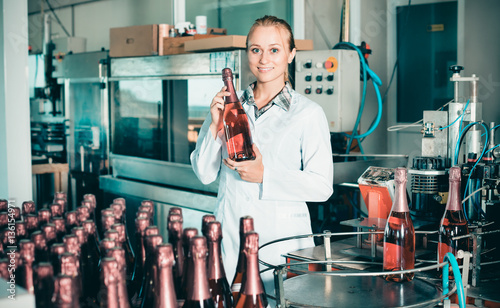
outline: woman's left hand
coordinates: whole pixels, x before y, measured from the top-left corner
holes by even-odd
[[[256,157],[254,160],[249,160],[245,161],[237,162],[228,158],[224,159],[223,162],[227,167],[237,172],[242,180],[250,182],[258,183],[262,183],[263,180],[264,168],[262,161],[262,156],[259,150],[254,143],[252,146]]]

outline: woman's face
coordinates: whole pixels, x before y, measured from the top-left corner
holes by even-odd
[[[285,40],[286,36],[283,30],[275,26],[260,26],[255,28],[248,38],[248,57],[250,69],[259,83],[276,82],[281,84],[284,83],[284,75],[287,69],[288,64],[291,63],[295,54],[295,48],[291,53],[289,50],[289,43]]]

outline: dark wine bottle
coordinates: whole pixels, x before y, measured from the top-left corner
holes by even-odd
[[[384,271],[396,271],[413,269],[415,262],[415,233],[408,206],[406,190],[407,172],[407,168],[396,168],[395,173],[395,193],[392,208],[387,221],[384,233],[384,242],[383,247],[384,251],[383,258],[383,267]],[[409,281],[413,279],[415,273],[409,273],[405,274],[397,274],[384,276],[386,280],[398,282]]]
[[[135,237],[136,241],[135,254],[136,258],[135,259],[134,270],[132,280],[128,286],[128,294],[130,295],[133,306],[137,302],[144,275],[144,270],[146,258],[145,245],[145,240],[146,230],[150,225],[150,220],[146,216],[141,218],[136,218],[135,221],[136,230]]]
[[[95,222],[91,220],[87,220],[82,223],[82,226],[85,231],[86,238],[87,242],[87,246],[86,253],[82,257],[86,263],[87,272],[85,274],[85,279],[83,291],[88,303],[90,301],[91,306],[97,304],[99,299],[98,294],[100,287],[99,267],[100,253],[98,243],[96,236],[97,232],[96,231]]]
[[[187,295],[189,287],[192,286],[194,277],[193,275],[194,267],[190,247],[192,238],[198,235],[198,230],[195,228],[185,228],[183,231],[182,241],[183,245],[184,257],[185,255],[184,261],[182,281],[181,285],[180,294],[178,297],[180,299],[187,299]]]
[[[55,225],[51,223],[46,223],[41,229],[46,241],[46,244],[49,250],[52,245],[57,242],[57,238],[56,229]]]
[[[41,262],[33,267],[33,272],[34,290],[36,307],[52,307],[51,299],[54,292],[54,276],[52,264],[45,262]]]
[[[56,236],[58,244],[63,242],[63,238],[66,234],[67,232],[65,224],[65,220],[61,217],[56,217],[52,216],[51,220],[54,225],[55,225],[56,229]]]
[[[46,242],[46,238],[42,232],[40,231],[36,231],[31,234],[31,239],[32,241],[35,245],[35,257],[34,264],[37,264],[41,262],[45,262],[49,261],[49,254],[48,247]]]
[[[76,301],[80,303],[84,301],[82,294],[82,284],[81,275],[79,267],[79,261],[78,256],[73,253],[69,252],[64,252],[60,257],[61,274],[66,275],[71,277],[74,284],[74,290],[73,295]]]
[[[0,212],[0,230],[2,230],[8,226],[9,217],[7,212]]]
[[[132,306],[128,295],[127,285],[126,278],[126,257],[125,250],[121,247],[115,247],[107,251],[107,257],[114,258],[117,262],[118,270],[119,274],[117,278],[117,287],[119,306],[121,308],[129,308]]]
[[[233,299],[230,287],[228,282],[226,276],[222,260],[221,247],[222,233],[220,221],[209,221],[206,226],[206,234],[208,249],[208,253],[207,272],[209,287],[212,297],[217,308],[233,308]]]
[[[156,262],[158,270],[157,275],[157,283],[158,281],[157,291],[155,295],[155,302],[154,306],[158,308],[177,308],[178,306],[175,292],[173,274],[172,269],[174,262],[174,257],[173,248],[171,244],[159,244],[156,249]]]
[[[122,223],[117,223],[112,225],[112,228],[118,232],[118,241],[120,246],[124,249],[125,252],[126,280],[128,284],[131,281],[134,269],[135,263],[135,257],[134,252],[131,246],[131,244],[126,231],[126,225]]]
[[[172,244],[174,251],[174,259],[175,261],[173,270],[174,276],[174,284],[176,291],[177,298],[181,299],[182,295],[182,280],[184,273],[184,268],[185,258],[182,240],[183,229],[183,225],[182,221],[178,220],[168,221],[168,239],[170,244]]]
[[[27,214],[24,218],[25,223],[26,221],[26,227],[27,235],[30,239],[32,233],[38,230],[39,228],[38,219],[38,215],[32,214]]]
[[[61,273],[61,269],[60,262],[59,260],[61,255],[66,252],[64,245],[65,244],[59,243],[54,243],[50,248],[50,262],[52,265],[55,277]]]
[[[77,308],[81,308],[78,299],[74,295],[76,291],[76,286],[74,282],[74,278],[67,275],[60,274],[56,277],[54,285],[54,293],[52,298],[53,308],[71,308],[69,307]]]
[[[139,296],[142,308],[152,307],[154,300],[154,296],[156,289],[157,267],[154,261],[155,257],[155,253],[156,247],[162,243],[163,239],[161,235],[146,236],[146,249],[147,255],[145,276],[143,280],[143,283],[140,294]]]
[[[26,222],[22,221],[16,221],[15,224],[15,235],[16,245],[18,245],[21,240],[26,239],[27,239],[28,235],[26,227]],[[8,242],[9,237],[8,234],[5,235],[3,239],[7,242],[8,245],[11,245]],[[10,230],[6,229],[5,229],[7,233],[10,232]]]
[[[42,227],[50,222],[52,216],[50,210],[46,208],[45,208],[38,210],[38,218],[39,226]]]
[[[461,186],[461,167],[451,167],[449,170],[449,190],[447,203],[445,211],[440,223],[439,231],[438,252],[438,261],[443,262],[445,254],[449,252],[456,256],[459,250],[468,251],[469,249],[469,238],[464,238],[456,240],[451,239],[454,237],[465,235],[469,233],[468,225],[462,205],[460,192]],[[463,260],[457,258],[457,262],[461,265]]]
[[[241,290],[239,298],[235,306],[237,308],[261,308],[268,307],[268,302],[263,283],[259,273],[258,255],[259,245],[259,237],[257,233],[253,231],[245,233],[244,253],[246,258],[246,270],[243,277]]]
[[[224,130],[226,139],[226,144],[229,158],[236,161],[252,160],[255,159],[255,154],[252,147],[252,138],[248,118],[237,96],[233,82],[233,75],[231,69],[226,68],[222,70],[222,78],[224,83],[227,88],[226,91],[230,92],[230,96],[226,96],[225,99],[223,119]]]
[[[101,277],[100,279],[101,283],[100,298],[99,300],[101,308],[119,308],[120,306],[119,302],[118,289],[119,274],[118,265],[117,261],[113,258],[104,257],[101,261]]]
[[[245,243],[245,234],[249,232],[254,231],[254,227],[253,218],[250,216],[244,216],[240,218],[239,237],[240,235],[240,250],[238,258],[237,266],[235,275],[232,281],[231,290],[233,297],[235,304],[238,300],[241,289],[241,285],[243,278],[246,266],[246,258],[244,253]]]
[[[26,240],[21,240],[19,246],[20,250],[20,254],[22,261],[22,272],[21,270],[22,275],[21,277],[22,281],[22,285],[28,292],[32,294],[34,293],[33,274],[33,264],[35,260],[35,245],[32,241],[25,239]]]
[[[196,235],[190,241],[190,254],[193,265],[193,277],[187,289],[187,296],[183,306],[183,308],[215,308],[215,304],[210,293],[206,271],[207,271],[206,261],[207,255],[207,246],[205,237]]]

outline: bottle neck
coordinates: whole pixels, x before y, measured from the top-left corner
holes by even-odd
[[[209,241],[208,244],[209,253],[208,254],[208,270],[207,274],[209,280],[218,280],[227,276],[222,265],[221,248],[220,250],[221,242],[219,241]]]
[[[195,301],[202,301],[211,298],[211,294],[209,290],[208,281],[206,273],[206,260],[203,258],[191,258],[194,266],[194,271],[192,288],[188,292],[188,300]]]
[[[159,268],[158,277],[159,293],[158,307],[177,307],[177,301],[175,293],[175,289],[172,277],[173,277],[172,270],[172,266],[163,266]]]
[[[225,99],[225,104],[234,103],[238,101],[239,101],[237,97],[234,85],[233,80],[232,78],[225,78],[224,81],[225,86],[228,88],[225,90],[231,93],[230,96],[226,96]]]
[[[245,274],[247,278],[242,282],[244,285],[242,289],[243,294],[248,295],[256,295],[264,293],[264,291],[262,283],[259,272],[258,254],[247,254],[246,256],[247,262],[247,266]]]
[[[447,210],[457,211],[462,210],[460,191],[460,187],[461,185],[460,181],[451,181],[449,184],[449,191],[446,209]]]
[[[400,182],[396,182],[395,189],[395,193],[394,200],[392,208],[392,212],[409,212],[408,201],[407,203],[406,186],[406,181],[402,181]]]
[[[240,249],[238,258],[236,271],[237,273],[242,272],[243,272],[245,267],[246,263],[245,255],[243,249],[244,251],[244,238],[240,233]]]

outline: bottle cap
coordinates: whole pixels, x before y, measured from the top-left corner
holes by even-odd
[[[72,230],[72,232],[78,239],[79,244],[81,245],[86,243],[87,241],[87,234],[84,228],[82,227],[74,227]]]
[[[229,68],[224,68],[222,71],[222,76],[223,80],[228,79],[233,79],[233,74],[231,69]]]
[[[209,222],[207,226],[207,234],[206,236],[208,241],[215,242],[221,241],[222,237],[222,231],[220,222],[216,221],[211,221],[213,222]]]
[[[109,215],[113,215],[114,213],[112,209],[111,208],[108,208],[101,210],[101,216]]]
[[[77,217],[78,221],[80,224],[89,219],[90,217],[90,208],[86,206],[79,206],[81,207],[77,207]]]
[[[168,222],[175,221],[181,221],[182,223],[183,219],[182,216],[179,214],[173,213],[168,216],[168,220],[167,220]]]
[[[35,214],[36,210],[35,202],[33,201],[25,201],[22,203],[23,215],[31,214]]]
[[[159,268],[166,267],[172,267],[174,264],[174,255],[173,248],[171,244],[161,244],[156,247],[156,264],[157,264]]]
[[[242,235],[248,232],[253,231],[254,231],[254,225],[253,218],[250,216],[244,216],[240,218],[240,234]]]
[[[159,235],[159,230],[157,226],[148,226],[145,231],[145,236],[158,235]]]
[[[154,252],[156,248],[156,246],[160,245],[162,243],[163,239],[161,235],[149,235],[151,236],[146,236],[145,241],[146,239],[146,245],[148,253],[149,253],[154,256]]]
[[[124,224],[120,223],[116,223],[114,224],[110,227],[118,232],[118,240],[121,244],[122,243],[126,242],[126,229]]]
[[[110,230],[105,231],[104,236],[106,238],[108,238],[114,240],[118,245],[119,241],[119,232],[117,230],[113,229],[108,229]]]
[[[141,218],[137,217],[135,220],[136,233],[141,234],[139,235],[144,236],[146,228],[149,226],[150,226],[150,221],[148,218],[142,217]]]
[[[7,211],[8,209],[8,200],[2,199],[0,199],[0,211]]]
[[[99,245],[100,247],[100,251],[104,254],[107,250],[112,248],[117,247],[116,242],[114,239],[109,238],[105,238],[101,240]]]
[[[0,212],[0,226],[7,226],[8,224],[8,213],[6,212]]]
[[[35,245],[33,241],[26,239],[22,239],[19,244],[19,248],[20,256],[24,264],[31,267],[31,263],[34,261],[35,257]]]
[[[64,252],[66,253],[61,254],[59,258],[60,259],[61,271],[62,274],[74,277],[78,276],[78,259],[75,254],[68,252]]]
[[[73,226],[78,225],[77,214],[77,212],[75,211],[67,211],[65,215],[66,225],[69,226]]]
[[[82,227],[84,228],[88,238],[89,235],[95,235],[96,229],[96,227],[94,221],[90,220],[84,220],[86,221],[82,222]]]
[[[394,178],[395,176],[395,182],[402,184],[406,183],[407,181],[407,169],[403,167],[398,167],[397,169],[396,167]]]
[[[123,198],[115,198],[113,201],[113,203],[117,203],[121,205],[122,207],[122,213],[125,213],[126,211],[126,200]]]
[[[66,252],[66,250],[64,244],[60,243],[53,243],[50,249],[51,255],[55,256],[59,256]]]
[[[55,204],[55,203],[50,205],[50,209],[52,218],[57,217],[62,217],[62,208],[60,204]]]
[[[56,192],[54,196],[54,199],[62,199],[66,201],[67,201],[67,194],[64,192]]]
[[[5,259],[0,259],[0,277],[6,280],[7,281],[9,281],[10,275],[9,270],[8,272],[9,260],[4,258]]]
[[[115,223],[115,219],[114,215],[109,215],[109,214],[101,217],[102,227],[104,231],[111,229],[111,226]]]
[[[52,223],[55,225],[56,229],[56,233],[66,233],[66,228],[64,219],[61,217],[54,217],[53,215],[52,219]]]
[[[259,236],[257,232],[251,231],[245,234],[245,247],[244,251],[247,255],[252,254],[256,254],[258,253],[259,245]]]
[[[34,280],[39,280],[53,277],[54,273],[52,264],[47,262],[41,262],[39,263],[33,267],[34,273]]]
[[[61,206],[61,210],[63,214],[66,210],[66,199],[60,198],[55,198],[53,202],[53,203],[58,204]]]
[[[65,249],[67,252],[75,254],[77,256],[81,255],[80,254],[80,245],[79,240],[77,236],[73,234],[68,234],[63,237],[63,241],[65,248]]]
[[[96,207],[96,200],[95,195],[91,194],[85,194],[83,197],[84,200],[86,201],[90,201],[91,203],[91,210],[94,211],[95,211]]]
[[[449,181],[452,182],[461,182],[461,168],[457,166],[454,166],[449,169]]]
[[[27,233],[26,226],[26,222],[22,221],[16,221],[15,224],[15,229],[16,227],[15,233],[17,238],[25,238]]]
[[[38,212],[38,218],[39,224],[43,223],[47,223],[50,221],[52,214],[51,216],[51,212],[49,209],[43,208],[45,209],[40,209]]]
[[[34,244],[36,249],[47,249],[46,240],[46,239],[44,235],[41,231],[36,231],[31,234],[31,239]]]
[[[144,204],[139,206],[138,211],[147,211],[149,213],[149,217],[152,217],[153,215],[153,206],[148,204]]]
[[[207,236],[207,231],[208,223],[216,220],[215,215],[209,214],[202,216],[202,226],[201,230],[203,235],[206,236]]]
[[[113,258],[116,260],[118,268],[120,272],[126,270],[126,265],[125,250],[121,247],[114,247],[112,248],[107,250],[106,253],[106,257]]]
[[[136,214],[136,218],[147,218],[149,220],[151,216],[149,212],[146,210],[139,210]]]
[[[75,293],[74,287],[73,278],[67,275],[58,275],[55,280],[54,285],[54,295],[52,301],[56,307],[69,307],[73,305],[74,291]]]
[[[57,236],[56,233],[56,228],[55,224],[51,223],[48,223],[42,227],[42,233],[44,234],[46,241],[50,241],[55,240]]]
[[[122,218],[123,212],[123,207],[121,204],[117,203],[114,203],[110,205],[110,207],[113,211],[114,217],[115,215],[115,220],[116,222],[120,222]]]
[[[190,252],[193,259],[199,259],[206,258],[208,252],[206,238],[203,236],[197,235],[193,237],[192,236],[190,243]]]
[[[27,230],[34,230],[38,229],[38,216],[33,214],[29,214],[25,216],[26,226]]]

